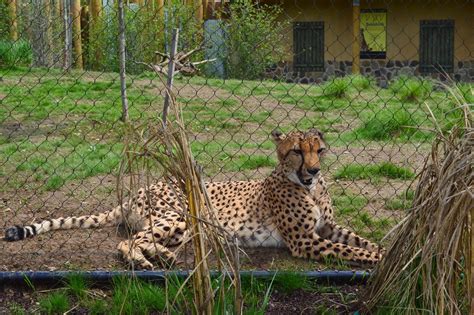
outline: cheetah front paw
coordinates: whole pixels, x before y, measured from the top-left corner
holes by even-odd
[[[143,261],[145,262],[141,262],[135,265],[138,267],[138,269],[143,270],[154,270],[154,265],[148,261]]]

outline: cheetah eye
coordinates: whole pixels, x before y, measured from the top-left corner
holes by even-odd
[[[302,154],[302,150],[298,149],[293,149],[292,151],[296,154],[301,155]]]
[[[325,148],[319,148],[317,151],[318,154],[324,153],[326,150]]]

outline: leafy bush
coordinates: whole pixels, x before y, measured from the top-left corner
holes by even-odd
[[[19,40],[15,42],[7,41],[0,41],[0,67],[7,67],[9,68],[19,66],[27,66],[31,63],[32,57],[32,52],[30,44],[24,40]]]
[[[421,101],[425,99],[430,95],[433,90],[433,85],[431,81],[427,79],[419,78],[404,76],[400,76],[390,85],[390,89],[393,93],[399,97],[401,101]]]
[[[166,6],[165,11],[166,21],[160,17],[156,11],[133,6],[125,8],[125,15],[127,50],[127,73],[141,73],[145,67],[135,62],[152,62],[156,61],[155,51],[166,52],[166,44],[171,42],[173,28],[180,28],[179,44],[178,51],[191,49],[200,45],[202,39],[199,28],[194,17],[194,7],[187,5],[183,5],[181,1],[173,0],[170,6]],[[117,37],[119,32],[118,23],[118,10],[115,6],[110,12],[94,24],[90,31],[90,40],[87,49],[88,59],[87,68],[97,70],[114,71],[118,72],[119,66],[118,52],[119,52]],[[193,55],[194,59],[201,56]]]
[[[283,46],[282,35],[286,22],[278,22],[277,18],[282,11],[280,7],[275,5],[270,6],[255,4],[250,0],[236,0],[230,6],[231,15],[228,21],[226,29],[227,34],[225,43],[226,51],[224,56],[227,76],[232,78],[243,79],[253,79],[262,78],[266,70],[282,59],[283,51]]]

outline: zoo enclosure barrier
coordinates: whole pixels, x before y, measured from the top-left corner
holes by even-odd
[[[323,132],[330,150],[324,161],[323,173],[329,183],[338,222],[371,240],[384,242],[384,235],[404,217],[413,197],[413,183],[429,150],[433,135],[429,130],[436,127],[432,114],[440,127],[447,129],[459,120],[453,101],[445,86],[456,86],[471,104],[474,73],[474,31],[471,25],[472,1],[295,1],[124,1],[124,55],[121,55],[118,1],[45,0],[41,1],[9,0],[0,3],[0,212],[0,226],[3,230],[15,224],[26,224],[47,218],[103,212],[117,205],[116,178],[124,143],[123,118],[134,124],[160,116],[166,94],[166,73],[173,29],[180,29],[173,91],[182,107],[194,155],[204,170],[206,179],[214,181],[261,179],[269,174],[277,162],[270,136],[271,131],[317,128]],[[5,271],[32,270],[109,270],[126,268],[116,254],[116,244],[124,237],[114,227],[97,230],[71,230],[46,234],[21,242],[1,243],[0,268]],[[319,266],[313,262],[292,258],[285,250],[256,248],[248,251],[242,262],[243,269],[312,270]],[[127,115],[123,114],[123,99],[128,102]],[[121,85],[120,69],[125,75],[125,85]]]

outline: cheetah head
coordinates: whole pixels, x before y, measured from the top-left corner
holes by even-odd
[[[310,190],[317,182],[320,172],[320,160],[326,150],[326,146],[323,139],[323,134],[319,131],[315,129],[311,129],[306,132],[297,131],[284,134],[278,130],[272,131],[272,136],[277,148],[278,159],[284,173],[288,178],[291,181]]]

